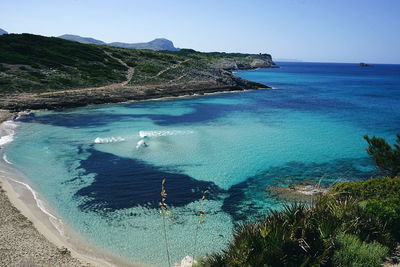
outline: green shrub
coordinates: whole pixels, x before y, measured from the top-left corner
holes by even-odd
[[[400,177],[391,178],[387,177],[382,178],[374,178],[363,181],[347,182],[334,185],[331,189],[332,195],[336,198],[345,198],[349,196],[359,201],[359,205],[363,208],[364,216],[370,220],[378,220],[382,222],[381,224],[386,228],[386,233],[391,235],[390,236],[391,241],[387,240],[389,242],[400,242]]]
[[[294,204],[284,207],[283,211],[272,211],[270,215],[260,222],[247,224],[236,229],[233,240],[226,251],[221,254],[216,254],[208,257],[200,261],[200,266],[308,266],[317,266],[328,262],[332,243],[331,235],[323,237],[319,231],[318,222],[312,215],[313,209],[302,204]]]
[[[344,267],[362,267],[366,266],[371,267],[376,267],[381,266],[384,260],[388,255],[388,248],[376,242],[368,243],[360,241],[360,239],[353,235],[345,234],[341,234],[336,237],[335,244],[336,249],[333,258],[333,266]]]
[[[379,138],[374,136],[370,139],[367,135],[363,137],[368,143],[369,145],[366,150],[369,155],[371,155],[377,166],[389,176],[394,177],[400,174],[400,134],[397,134],[397,141],[396,139],[397,144],[395,144],[393,149],[383,138]]]

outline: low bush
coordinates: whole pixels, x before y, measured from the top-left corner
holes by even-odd
[[[391,236],[392,242],[400,242],[400,177],[391,178],[387,177],[381,178],[373,178],[365,181],[347,182],[334,185],[331,189],[332,195],[336,198],[345,198],[349,196],[357,200],[365,213],[365,217],[377,219],[383,222]]]
[[[333,265],[339,267],[362,267],[366,266],[371,267],[376,267],[381,266],[384,260],[388,255],[388,248],[376,242],[369,243],[363,242],[357,237],[353,235],[341,234],[336,237],[335,244],[336,248],[333,257]]]

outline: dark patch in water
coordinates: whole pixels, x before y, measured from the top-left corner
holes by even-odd
[[[270,185],[278,185],[287,186],[293,184],[300,183],[305,179],[320,180],[323,185],[328,186],[335,182],[342,180],[360,180],[379,175],[369,158],[343,159],[322,163],[289,162],[281,166],[269,168],[259,174],[231,187],[227,192],[210,182],[196,180],[191,177],[172,170],[168,170],[133,159],[120,157],[91,148],[86,151],[92,154],[85,160],[81,161],[81,167],[84,171],[83,175],[95,174],[93,183],[81,189],[76,193],[76,197],[84,197],[83,202],[80,206],[81,210],[104,211],[111,211],[139,206],[144,206],[148,208],[158,209],[162,178],[167,178],[166,186],[168,195],[167,201],[170,206],[183,206],[200,199],[202,191],[206,189],[211,190],[208,199],[220,199],[227,193],[228,197],[224,199],[222,210],[231,215],[235,223],[239,223],[261,218],[268,213],[269,207],[276,206],[283,203],[272,198],[266,193],[265,188]],[[85,176],[76,178],[83,180]]]
[[[288,186],[294,184],[299,184],[305,179],[321,181],[321,185],[328,186],[338,181],[355,180],[360,180],[382,175],[375,169],[373,164],[369,158],[359,158],[351,159],[344,158],[322,163],[289,162],[281,166],[269,168],[256,176],[252,177],[241,183],[233,186],[228,190],[229,197],[224,200],[222,210],[230,214],[233,218],[235,222],[240,222],[252,220],[264,217],[268,212],[268,207],[281,204],[278,201],[270,197],[265,190],[268,185],[275,185]]]
[[[226,115],[233,112],[259,112],[266,107],[253,104],[248,104],[244,103],[240,104],[218,104],[203,102],[191,102],[191,100],[176,100],[171,103],[178,103],[177,107],[189,108],[193,111],[180,115],[156,114],[121,114],[95,110],[90,108],[82,113],[57,112],[38,116],[34,114],[22,120],[23,122],[36,123],[75,128],[93,128],[106,125],[118,121],[128,120],[133,122],[145,118],[152,120],[156,125],[165,126],[201,123],[213,121]],[[167,108],[168,100],[156,103],[148,102],[138,103],[122,104],[120,105],[131,109],[152,108]],[[242,99],[240,95],[231,94],[228,99]],[[250,95],[245,97],[251,101]],[[267,115],[272,116],[271,111]]]
[[[70,113],[60,112],[37,116],[33,115],[20,121],[32,123],[30,122],[60,126],[74,128],[89,128],[103,126],[117,121],[128,120],[132,121],[145,118],[151,119],[154,123],[161,126],[176,125],[190,123],[198,123],[212,121],[220,117],[224,116],[229,112],[246,110],[247,111],[252,110],[247,106],[219,104],[201,103],[197,103],[193,104],[189,104],[184,107],[192,108],[193,111],[182,115],[138,114],[122,114],[99,112],[94,111],[90,113]]]
[[[84,175],[91,174],[95,174],[93,183],[79,190],[75,196],[87,197],[79,207],[83,210],[110,210],[110,211],[138,206],[145,206],[149,208],[159,208],[161,185],[162,178],[166,178],[166,187],[168,195],[167,202],[170,206],[183,206],[200,199],[202,195],[202,191],[207,189],[210,190],[210,199],[215,199],[224,191],[211,182],[199,181],[194,179],[189,176],[148,164],[138,160],[120,157],[91,148],[87,151],[92,154],[85,160],[81,161],[80,167],[86,171]]]
[[[244,111],[248,112],[252,109],[247,105],[234,105],[202,103],[190,104],[189,107],[194,109],[192,112],[177,116],[173,115],[153,114],[149,114],[145,116],[149,118],[155,123],[161,126],[175,125],[184,124],[190,123],[190,124],[207,122],[212,121],[224,116],[229,113],[236,112]]]
[[[111,113],[101,112],[92,111],[91,113],[76,113],[60,112],[37,116],[34,113],[33,115],[21,120],[21,121],[31,123],[38,123],[58,126],[74,128],[90,128],[95,127],[102,126],[118,121],[130,119],[133,117],[131,115],[123,114],[115,114]]]

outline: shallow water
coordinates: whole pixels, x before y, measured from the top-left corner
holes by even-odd
[[[269,85],[278,89],[216,95],[197,98],[97,106],[54,112],[40,112],[19,122],[14,141],[6,148],[7,159],[26,175],[32,185],[53,207],[62,218],[90,241],[123,257],[138,262],[165,267],[166,258],[161,219],[158,208],[162,177],[167,179],[167,200],[172,213],[167,220],[167,232],[173,262],[177,262],[187,255],[198,255],[217,251],[224,248],[236,223],[255,219],[265,214],[269,208],[279,208],[280,204],[265,193],[265,187],[272,184],[288,185],[306,178],[319,180],[327,184],[340,180],[364,179],[377,173],[364,150],[366,144],[362,137],[366,134],[383,136],[393,142],[395,133],[400,133],[400,65],[379,65],[363,68],[350,64],[282,63],[280,69],[265,69],[237,72],[239,76]],[[200,209],[207,210],[206,223],[197,229],[198,219],[194,213]],[[206,188],[210,191],[203,206],[198,201]],[[198,230],[198,242],[194,240]]]

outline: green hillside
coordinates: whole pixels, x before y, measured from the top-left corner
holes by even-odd
[[[24,92],[32,93],[103,86],[126,81],[128,86],[145,85],[155,85],[177,83],[213,81],[223,84],[232,83],[223,69],[244,69],[260,67],[268,67],[273,64],[270,55],[266,54],[261,55],[218,53],[202,53],[187,49],[176,51],[155,51],[120,48],[101,45],[84,44],[53,37],[46,37],[29,34],[10,34],[0,36],[0,94],[12,94]],[[127,82],[128,66],[133,74],[131,79]]]
[[[0,93],[11,93],[41,91],[90,86],[100,85],[122,81],[125,77],[126,68],[115,60],[106,55],[102,49],[98,47],[64,40],[57,38],[51,38],[28,34],[9,34],[0,36],[0,68],[1,72],[0,79]]]

